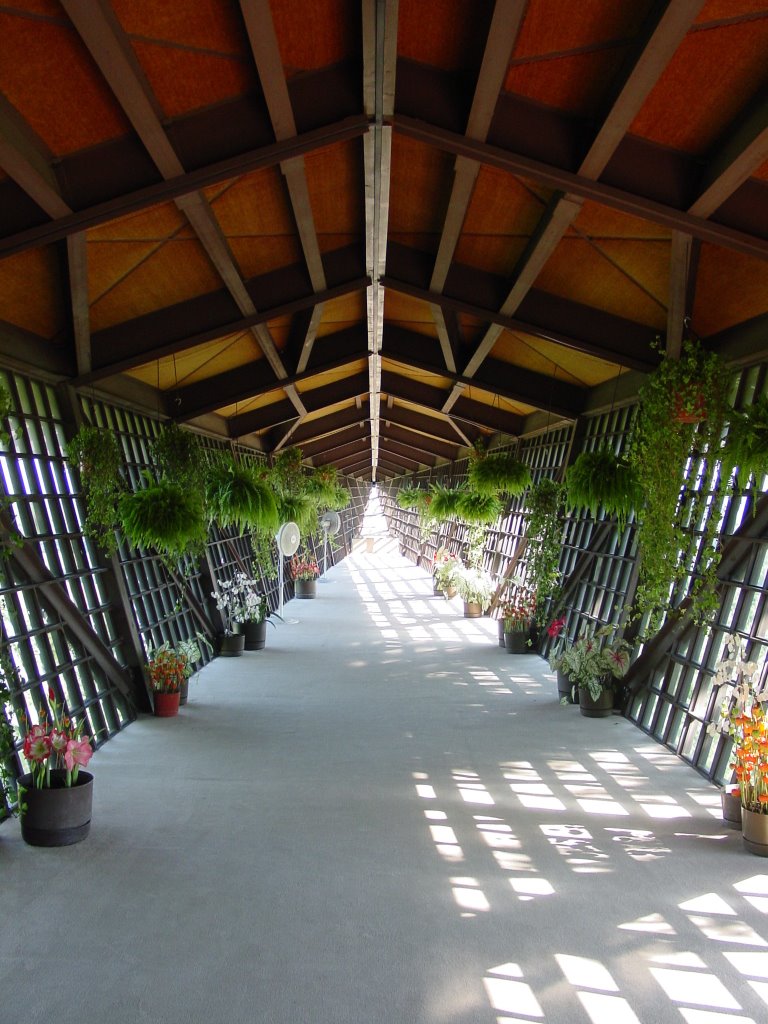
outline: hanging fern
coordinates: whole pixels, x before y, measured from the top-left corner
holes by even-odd
[[[526,557],[527,564],[526,581],[536,597],[536,616],[539,626],[543,624],[549,613],[548,599],[554,597],[560,584],[559,566],[562,553],[563,513],[563,486],[551,479],[544,478],[531,488],[526,501],[526,510],[528,514]]]
[[[759,487],[763,478],[768,472],[768,399],[762,397],[754,404],[741,413],[732,412],[723,459],[724,467],[738,472],[739,482],[742,486],[746,485],[749,477],[754,476]]]
[[[459,507],[464,492],[459,488],[452,488],[444,486],[438,483],[433,483],[430,489],[431,500],[429,504],[429,510],[432,518],[439,521],[444,521],[459,515]]]
[[[480,454],[470,462],[468,473],[468,483],[470,488],[478,494],[493,495],[504,493],[514,496],[520,496],[531,484],[531,469],[508,452],[495,452],[487,455]]]
[[[431,503],[431,495],[425,489],[411,486],[404,486],[399,489],[396,496],[396,501],[399,507],[404,510],[413,510],[420,511],[426,507]]]
[[[250,468],[237,463],[230,455],[217,461],[209,468],[206,484],[206,506],[209,518],[223,527],[235,526],[241,533],[248,529],[258,529],[274,533],[279,525],[278,509],[274,493],[265,480],[259,478],[258,474]]]
[[[565,474],[566,502],[570,509],[587,508],[593,517],[597,515],[598,509],[602,506],[606,513],[617,515],[619,528],[623,529],[631,512],[642,506],[642,493],[633,469],[625,459],[616,455],[612,449],[604,447],[594,451],[581,453]]]
[[[471,490],[462,490],[457,507],[457,513],[460,519],[471,525],[490,525],[500,516],[503,510],[503,506],[501,502],[495,495],[481,494]]]
[[[201,548],[205,543],[207,535],[202,502],[198,494],[165,478],[156,483],[150,481],[146,488],[122,496],[119,503],[119,515],[123,533],[127,541],[134,547],[152,548],[165,557],[177,559],[188,553]]]
[[[306,537],[318,531],[318,521],[317,506],[307,495],[297,494],[277,497],[278,516],[281,523],[290,522],[295,522],[302,536]]]
[[[339,482],[337,470],[333,467],[322,467],[315,470],[306,477],[306,493],[316,505],[318,510],[333,509],[338,510],[346,507],[351,499],[348,489]]]

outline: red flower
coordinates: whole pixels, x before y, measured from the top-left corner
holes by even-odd
[[[554,639],[560,634],[565,624],[565,618],[564,616],[553,621],[547,629],[547,632],[550,637]]]

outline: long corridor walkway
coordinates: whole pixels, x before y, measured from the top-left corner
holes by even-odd
[[[380,536],[369,554],[365,544],[318,583],[318,599],[285,604],[285,622],[269,630],[266,650],[216,661],[191,682],[190,700],[175,720],[143,718],[97,752],[91,764],[96,778],[92,835],[78,846],[49,851],[24,847],[14,821],[0,826],[0,1023],[5,1024],[387,1024],[488,1024],[525,1021],[552,1024],[727,1024],[768,1020],[768,874],[762,861],[743,851],[740,834],[722,828],[717,790],[622,718],[588,719],[557,702],[555,684],[544,660],[498,648],[495,621],[463,619],[460,604],[432,596],[431,579]]]

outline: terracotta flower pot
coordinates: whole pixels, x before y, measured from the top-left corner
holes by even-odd
[[[155,691],[153,695],[154,699],[154,713],[155,717],[172,717],[178,714],[180,703],[180,690],[171,692],[161,691]]]

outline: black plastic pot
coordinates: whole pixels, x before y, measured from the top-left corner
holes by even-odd
[[[62,769],[52,769],[51,774],[51,784],[49,788],[35,789],[31,773],[20,777],[18,784],[21,832],[23,840],[29,845],[45,847],[72,845],[85,839],[89,833],[91,820],[93,791],[93,775],[81,769],[75,784],[70,787],[65,786],[66,772]]]

